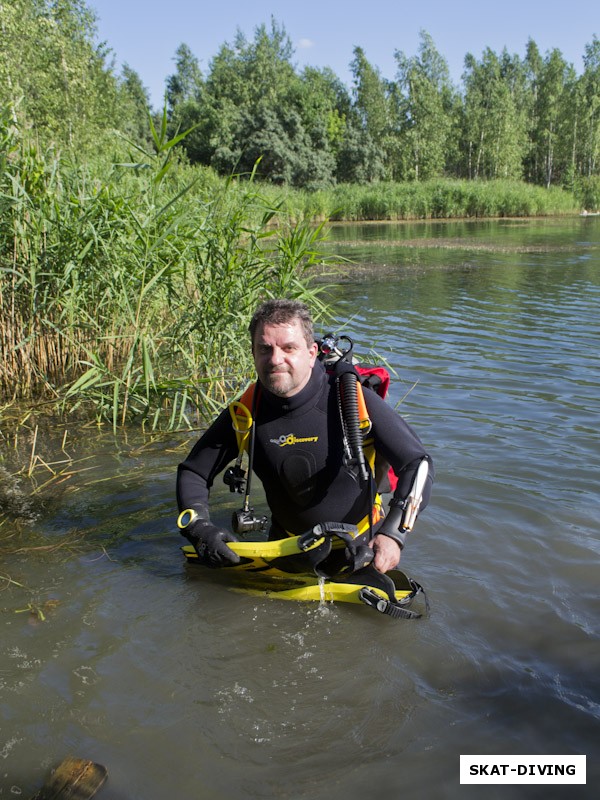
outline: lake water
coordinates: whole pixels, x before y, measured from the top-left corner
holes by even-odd
[[[31,796],[50,767],[69,753],[106,764],[110,778],[99,794],[103,800],[230,799],[358,800],[364,797],[491,798],[585,798],[597,795],[600,772],[600,444],[598,430],[600,406],[600,218],[560,220],[335,226],[331,248],[352,260],[331,288],[341,328],[355,339],[358,354],[375,349],[395,371],[391,398],[423,438],[437,465],[434,493],[403,554],[402,568],[427,588],[431,615],[418,621],[395,621],[360,606],[289,603],[234,594],[217,575],[184,565],[174,524],[174,472],[197,435],[181,434],[144,439],[132,433],[115,437],[95,428],[61,431],[24,432],[6,447],[6,469],[32,461],[36,486],[53,477],[38,456],[58,475],[30,499],[26,481],[3,480],[17,516],[0,527],[5,555],[0,572],[0,797]],[[459,754],[587,755],[587,786],[460,786]],[[224,524],[238,501],[220,486],[215,492],[214,516]]]

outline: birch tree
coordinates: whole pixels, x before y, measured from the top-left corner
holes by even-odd
[[[422,31],[418,55],[410,58],[400,51],[394,52],[397,66],[399,121],[399,146],[403,164],[400,176],[406,179],[423,180],[444,174],[448,155],[452,122],[454,92],[452,88],[447,63],[438,52],[429,34]]]

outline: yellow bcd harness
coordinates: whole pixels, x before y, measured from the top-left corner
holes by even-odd
[[[229,411],[238,446],[237,467],[241,465],[243,454],[249,450],[250,440],[254,419],[253,420],[258,398],[256,394],[257,383],[251,383],[238,400],[232,401],[229,405]],[[373,479],[375,472],[376,453],[373,438],[367,438],[372,426],[367,409],[362,385],[357,381],[358,419],[359,428],[363,436],[363,451]],[[377,491],[373,500],[372,511],[357,523],[358,535],[366,533],[385,516],[380,495]],[[289,537],[295,535],[286,531]]]

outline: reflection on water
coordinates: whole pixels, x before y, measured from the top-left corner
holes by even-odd
[[[442,223],[406,226],[335,226],[332,237],[365,266],[340,285],[335,307],[360,352],[376,349],[396,371],[391,395],[431,449],[438,470],[433,498],[403,556],[404,569],[425,585],[433,605],[430,618],[415,623],[390,621],[365,608],[283,603],[231,593],[219,578],[184,565],[174,527],[174,469],[195,436],[126,440],[86,433],[73,444],[71,469],[34,498],[23,496],[29,509],[23,522],[11,523],[16,545],[4,548],[0,599],[0,795],[33,794],[47,768],[69,752],[105,763],[110,773],[102,798],[224,797],[357,799],[369,794],[417,792],[435,798],[463,797],[458,778],[460,753],[588,754],[588,784],[572,796],[589,798],[600,774],[593,754],[600,727],[600,671],[598,574],[600,501],[599,370],[600,221],[575,219],[564,222]],[[460,237],[491,245],[477,249],[378,246],[381,236],[392,242],[401,239]],[[216,485],[216,517],[225,524],[238,500]],[[47,462],[59,462],[61,448],[49,434],[38,442]],[[523,797],[564,797],[543,787],[528,787]],[[363,278],[377,262],[388,265],[372,279]],[[506,789],[488,787],[485,796],[505,798]],[[29,441],[19,444],[25,461]]]

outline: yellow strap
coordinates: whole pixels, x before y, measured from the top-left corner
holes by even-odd
[[[229,406],[230,417],[231,416],[240,454],[246,449],[250,432],[253,422],[252,416],[250,410],[240,401],[232,401]]]

